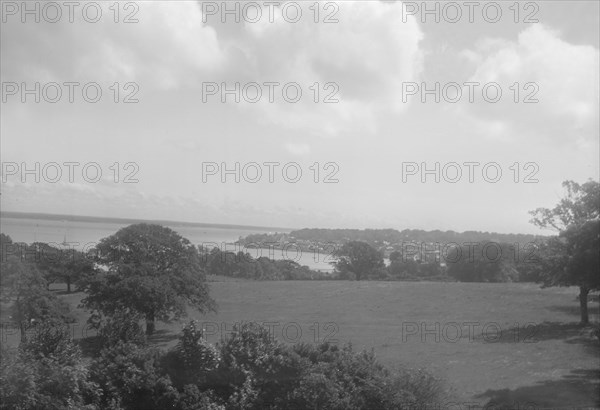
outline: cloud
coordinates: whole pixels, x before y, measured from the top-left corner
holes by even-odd
[[[418,45],[423,35],[414,17],[402,24],[401,6],[400,2],[354,1],[338,3],[337,23],[314,23],[312,11],[308,9],[309,3],[303,5],[303,18],[293,25],[283,19],[280,12],[276,11],[274,22],[263,19],[258,23],[244,23],[241,30],[232,35],[229,28],[217,23],[214,28],[227,42],[229,72],[225,75],[232,81],[274,81],[283,83],[296,82],[302,87],[303,96],[298,103],[286,103],[281,96],[272,104],[264,98],[257,104],[240,104],[246,109],[252,110],[265,121],[295,131],[302,130],[312,135],[334,137],[346,132],[376,132],[377,115],[404,109],[401,99],[402,82],[414,80],[420,71],[422,55]],[[340,101],[334,103],[323,103],[327,95]]]
[[[310,150],[310,145],[302,143],[286,143],[285,147],[291,154],[300,156],[305,155],[310,153],[311,149]]]
[[[205,24],[202,20],[202,9],[197,2],[161,2],[137,2],[139,9],[134,16],[140,22],[130,24],[113,22],[114,13],[107,3],[102,3],[103,16],[99,23],[91,24],[78,17],[73,24],[62,20],[58,23],[22,24],[18,16],[2,25],[2,63],[3,81],[62,81],[99,82],[105,91],[115,82],[137,82],[145,98],[157,90],[186,90],[198,102],[203,82],[222,79],[241,83],[273,81],[281,83],[274,104],[264,98],[257,104],[239,104],[265,123],[278,126],[291,131],[316,136],[337,136],[344,132],[375,133],[379,114],[404,109],[401,99],[401,82],[414,80],[421,69],[421,55],[419,43],[423,36],[417,22],[412,18],[402,24],[401,3],[367,2],[338,2],[337,23],[314,23],[310,3],[302,3],[303,18],[295,24],[285,21],[280,12],[275,12],[275,21],[271,23],[264,17],[260,23],[234,23],[234,30],[227,24]],[[299,103],[286,102],[281,95],[283,84],[297,82],[303,91]],[[323,17],[329,13],[323,2],[319,6]],[[121,10],[121,20],[132,10]]]
[[[545,139],[566,142],[572,142],[581,138],[595,140],[597,136],[599,105],[598,64],[599,54],[598,49],[588,45],[573,45],[561,39],[559,33],[551,30],[540,24],[536,24],[521,32],[516,41],[485,39],[479,42],[475,50],[465,50],[462,55],[477,66],[470,80],[483,83],[496,82],[502,87],[503,95],[499,104],[485,103],[471,105],[471,113],[482,119],[505,118],[514,131],[526,134],[538,134]],[[519,82],[518,102],[514,103],[515,91],[508,88]],[[536,103],[524,104],[523,100],[529,96],[540,101]],[[536,84],[525,87],[526,83]]]
[[[100,2],[102,9],[102,17],[98,23],[88,23],[77,12],[73,23],[68,22],[67,14],[57,23],[42,22],[36,25],[33,21],[21,23],[19,16],[13,16],[2,24],[2,65],[3,77],[10,80],[51,81],[73,81],[120,82],[135,81],[145,88],[174,88],[197,82],[201,73],[218,68],[224,61],[224,55],[219,47],[215,31],[202,23],[202,14],[197,2],[171,2],[162,1],[134,3],[138,10],[126,9],[121,5],[119,24],[114,22],[114,4]],[[124,18],[131,14],[137,19],[137,23],[123,23]]]

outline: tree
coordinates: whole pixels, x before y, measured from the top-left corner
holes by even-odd
[[[378,277],[385,267],[382,254],[366,242],[352,241],[343,245],[340,249],[335,252],[335,256],[339,259],[333,264],[342,278],[359,280],[371,277]]]
[[[544,283],[548,286],[578,286],[580,291],[579,295],[581,323],[587,326],[589,319],[587,301],[589,292],[600,289],[599,261],[600,211],[600,182],[590,180],[582,184],[571,181],[566,181],[562,184],[567,193],[553,209],[539,208],[529,213],[533,216],[531,222],[538,227],[552,229],[559,232],[558,239],[553,239],[552,246],[559,253],[562,245],[563,254],[557,253],[551,256],[552,266],[542,278]]]
[[[96,248],[96,261],[100,266],[99,272],[85,277],[80,281],[81,288],[88,294],[82,301],[83,306],[109,315],[126,308],[144,315],[146,322],[146,333],[150,335],[154,330],[156,320],[169,321],[186,315],[186,307],[190,306],[197,309],[202,313],[215,310],[216,304],[209,294],[209,289],[200,264],[200,259],[197,248],[170,228],[158,225],[141,223],[128,226],[109,237],[102,239]]]
[[[591,290],[600,290],[600,219],[586,221],[580,226],[571,226],[561,234],[565,237],[567,244],[567,253],[569,256],[566,267],[566,272],[570,272],[573,277],[566,280],[580,287],[580,304],[581,320],[582,324],[589,324],[589,319],[587,303],[588,295]]]
[[[13,242],[10,236],[3,233],[0,233],[0,259],[3,263],[4,262],[6,257],[7,257],[7,251],[11,250],[12,246],[13,246]]]
[[[85,275],[92,274],[95,270],[92,258],[82,252],[75,249],[61,249],[45,243],[36,242],[29,246],[30,252],[36,254],[35,263],[38,268],[43,272],[44,276],[49,283],[60,281],[64,282],[67,286],[67,293],[71,293],[71,286]]]
[[[393,251],[389,257],[390,261],[390,265],[388,266],[388,270],[392,278],[402,279],[411,278],[418,276],[419,270],[419,265],[413,258],[409,257],[405,257],[402,252],[398,251]]]
[[[28,263],[15,256],[11,256],[1,263],[2,279],[0,288],[3,302],[8,303],[12,302],[10,309],[13,320],[19,324],[21,335],[21,341],[25,342],[27,338],[26,329],[35,321],[58,318],[66,322],[71,320],[69,313],[69,306],[47,290],[47,282],[34,264]]]
[[[455,251],[450,252],[447,258],[447,275],[459,281],[466,282],[508,282],[517,281],[520,273],[515,269],[515,264],[513,259],[515,251],[511,245],[504,243],[486,242],[481,243],[469,243],[462,246],[454,247]]]

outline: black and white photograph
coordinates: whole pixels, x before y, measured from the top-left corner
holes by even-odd
[[[397,0],[0,0],[0,410],[489,410],[600,409],[600,2],[594,0],[401,1]]]

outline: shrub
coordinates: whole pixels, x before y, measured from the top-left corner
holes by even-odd
[[[391,372],[378,362],[373,351],[354,352],[350,344],[342,347],[325,343],[315,346],[300,343],[292,347],[276,342],[266,328],[253,323],[246,323],[235,327],[233,334],[219,345],[221,360],[216,369],[205,373],[206,384],[198,386],[201,391],[214,391],[219,403],[225,404],[227,409],[297,409],[312,408],[335,409],[396,409],[414,406],[435,407],[445,396],[437,379],[422,371],[406,370]]]
[[[172,385],[169,377],[160,371],[161,352],[157,349],[142,347],[132,343],[120,342],[113,346],[103,349],[98,358],[93,361],[90,367],[91,379],[99,385],[102,390],[101,404],[102,408],[160,410],[173,407],[173,404],[178,402],[179,396],[177,391]]]
[[[88,380],[88,370],[81,360],[81,353],[76,345],[70,339],[68,329],[64,324],[53,321],[48,321],[37,324],[30,338],[22,343],[15,355],[3,355],[2,368],[2,373],[0,377],[0,407],[10,409],[54,409],[59,410],[76,408],[81,409],[95,409],[94,405],[85,405],[95,401],[99,394],[96,385]]]
[[[444,389],[441,381],[422,369],[398,369],[391,377],[390,383],[386,386],[386,401],[388,408],[409,408],[414,409],[443,408],[443,402],[447,402],[447,393]]]
[[[315,347],[304,344],[294,346],[294,351],[311,364],[305,368],[297,387],[292,394],[289,407],[296,408],[361,409],[433,408],[446,398],[439,382],[425,371],[403,370],[393,373],[377,362],[374,352],[363,351],[358,353],[353,352],[351,344],[340,347],[325,343]]]
[[[228,407],[237,408],[284,408],[282,404],[286,394],[292,390],[300,376],[301,370],[300,358],[288,347],[276,341],[267,329],[255,323],[244,323],[235,327],[232,335],[218,346],[222,360],[219,366],[211,375],[211,387],[225,400],[229,403]]]
[[[142,318],[140,314],[126,310],[117,310],[113,315],[106,317],[96,313],[90,317],[90,321],[94,327],[98,329],[98,336],[103,347],[111,347],[121,342],[126,343],[131,343],[142,346],[146,344],[146,335],[140,322]]]
[[[180,394],[179,401],[176,408],[179,410],[225,410],[225,406],[221,404],[217,404],[212,392],[200,391],[196,385],[191,384],[185,386]]]
[[[202,330],[197,328],[195,321],[190,321],[183,329],[177,346],[166,354],[162,361],[162,365],[166,372],[170,374],[174,384],[179,388],[186,385],[199,385],[206,384],[209,373],[217,368],[221,360],[219,352],[217,348],[203,339]]]

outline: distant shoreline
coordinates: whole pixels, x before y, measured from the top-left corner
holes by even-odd
[[[244,225],[221,224],[209,223],[189,222],[166,220],[156,220],[125,218],[89,216],[75,215],[34,213],[3,211],[0,214],[0,218],[27,219],[80,222],[101,223],[132,224],[139,223],[152,223],[171,226],[184,227],[197,227],[216,228],[236,230],[242,229],[247,230],[257,229],[263,231],[290,232],[294,229],[287,228]]]

